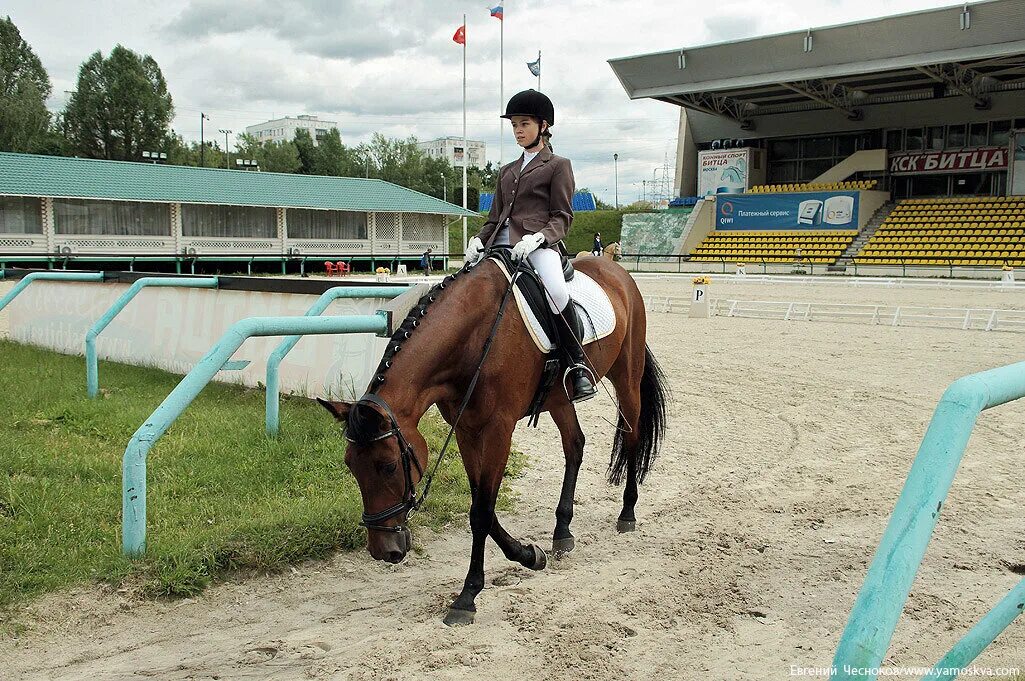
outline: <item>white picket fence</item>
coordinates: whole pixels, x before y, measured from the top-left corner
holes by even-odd
[[[714,298],[709,301],[711,315],[716,316],[797,321],[823,321],[861,323],[894,326],[921,326],[939,328],[959,328],[965,330],[1004,331],[1025,331],[1025,311],[1001,309],[929,307],[919,306],[896,306],[861,304],[821,303],[790,301],[754,301]],[[690,304],[690,297],[647,296],[645,300],[647,309],[652,312],[688,313]]]
[[[711,278],[713,283],[740,284],[775,284],[818,285],[823,284],[858,288],[937,289],[988,289],[1025,291],[1025,280],[1006,283],[996,279],[950,279],[899,277],[880,277],[826,276],[811,275],[801,276],[777,275],[766,275],[706,274]],[[631,273],[636,280],[657,280],[678,281],[689,288],[689,283],[695,274],[653,273]]]

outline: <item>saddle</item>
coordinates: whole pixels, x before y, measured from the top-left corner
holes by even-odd
[[[563,368],[558,343],[559,336],[557,324],[562,323],[557,314],[551,311],[543,284],[539,276],[532,267],[526,267],[517,279],[515,299],[525,326],[538,348],[546,357],[538,387],[525,416],[529,417],[528,425],[536,426],[543,405],[552,387],[558,380]],[[615,325],[615,316],[607,296],[594,280],[581,273],[577,274],[565,253],[561,253],[564,277],[570,290],[571,297],[570,304],[576,305],[579,316],[584,323],[584,344],[597,340],[612,332]],[[503,272],[507,279],[511,279],[519,264],[511,259],[511,249],[506,246],[498,246],[489,250],[483,260],[492,260]],[[581,304],[581,296],[587,304]]]

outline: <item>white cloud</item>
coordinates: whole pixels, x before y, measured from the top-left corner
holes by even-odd
[[[174,128],[188,139],[199,139],[199,111],[208,112],[207,135],[222,127],[237,130],[273,117],[311,113],[337,121],[347,144],[365,141],[373,132],[402,137],[413,134],[422,139],[462,134],[462,48],[450,39],[467,13],[467,136],[487,141],[489,159],[499,159],[499,50],[501,25],[483,6],[451,0],[272,0],[167,2],[130,0],[8,0],[5,9],[41,58],[55,84],[51,107],[60,108],[77,80],[78,66],[96,49],[107,53],[117,42],[155,58],[165,74],[177,108]],[[552,97],[557,109],[555,149],[573,160],[579,186],[587,186],[611,202],[615,191],[612,153],[618,153],[620,201],[634,200],[666,160],[674,163],[678,109],[665,103],[628,100],[606,61],[612,58],[846,22],[950,4],[941,0],[824,0],[699,2],[587,0],[508,0],[504,5],[505,98],[536,83],[524,64],[542,51],[542,89]],[[514,155],[512,137],[505,135],[504,162]]]

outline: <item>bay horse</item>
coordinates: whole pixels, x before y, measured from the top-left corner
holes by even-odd
[[[507,296],[508,279],[495,263],[487,259],[446,278],[423,297],[391,339],[367,394],[355,402],[318,401],[346,425],[347,450],[344,459],[359,485],[364,506],[362,524],[368,528],[367,548],[374,559],[400,563],[412,545],[406,520],[411,510],[417,508],[416,488],[428,466],[428,446],[416,426],[429,407],[437,405],[444,419],[452,426],[471,489],[472,552],[465,584],[444,618],[447,625],[473,623],[476,597],[484,586],[484,545],[489,534],[509,560],[538,571],[546,566],[547,556],[538,545],[522,543],[504,531],[494,511],[505,471],[515,425],[526,413],[540,379],[545,357],[536,347],[518,314],[500,315],[500,303]],[[667,390],[664,375],[646,344],[645,307],[634,280],[621,266],[603,258],[575,259],[574,267],[597,281],[611,300],[617,321],[613,333],[584,347],[596,376],[607,376],[615,387],[620,412],[607,476],[611,485],[626,482],[616,528],[621,532],[635,530],[638,487],[652,466],[665,429]],[[566,461],[553,538],[552,552],[559,558],[575,546],[570,526],[573,515],[574,494],[585,441],[574,405],[556,385],[543,405],[559,429]],[[479,371],[479,378],[460,418],[459,409]],[[478,364],[489,337],[493,340],[483,365]]]

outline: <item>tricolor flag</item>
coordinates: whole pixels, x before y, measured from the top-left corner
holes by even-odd
[[[500,4],[494,7],[488,8],[492,17],[497,17],[500,21],[504,19],[504,15],[503,6]]]
[[[541,68],[541,58],[540,53],[536,61],[527,63],[528,68],[534,76],[540,76]]]
[[[465,24],[458,28],[452,38],[454,42],[460,44],[465,45]]]

